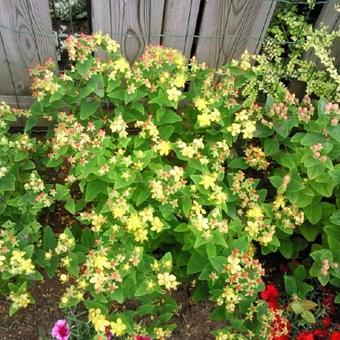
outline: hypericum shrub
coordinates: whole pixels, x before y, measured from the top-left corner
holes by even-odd
[[[58,75],[54,74],[51,62],[34,70],[33,92],[36,97],[27,121],[27,131],[43,116],[51,121],[45,148],[47,157],[40,159],[44,167],[63,172],[63,181],[53,185],[54,199],[62,203],[77,221],[72,226],[54,234],[50,228],[46,230],[40,251],[46,256],[39,262],[52,275],[54,271],[67,288],[61,299],[61,307],[71,307],[83,301],[89,311],[89,318],[101,340],[109,333],[118,336],[148,335],[156,339],[166,339],[174,327],[170,320],[178,308],[171,292],[184,282],[190,282],[195,288],[193,300],[210,299],[216,306],[211,318],[225,320],[225,328],[216,331],[216,339],[247,338],[262,339],[275,338],[279,320],[285,322],[284,317],[257,296],[264,287],[262,280],[264,269],[256,257],[261,248],[263,255],[278,251],[288,258],[298,257],[300,252],[308,247],[313,251],[303,265],[325,285],[329,280],[339,287],[339,254],[335,248],[339,240],[337,232],[339,202],[335,198],[339,188],[339,105],[322,100],[314,102],[307,97],[300,103],[288,91],[276,100],[270,95],[264,104],[244,100],[241,93],[250,80],[262,75],[249,62],[249,56],[216,70],[208,68],[193,59],[188,62],[175,50],[156,46],[148,48],[140,60],[131,65],[121,56],[118,44],[107,36],[97,34],[92,36],[70,37],[67,43],[70,58],[74,63],[70,70]],[[286,280],[286,287],[292,294],[298,294],[299,286],[294,277]],[[124,302],[134,299],[134,307],[129,309]],[[107,55],[105,59],[95,57],[99,50]]]
[[[34,300],[26,290],[28,281],[43,279],[32,257],[34,253],[34,245],[41,241],[41,226],[37,219],[39,213],[44,207],[48,207],[52,202],[45,187],[44,183],[36,171],[36,165],[31,159],[37,148],[37,141],[26,134],[15,134],[9,133],[10,124],[18,118],[28,116],[30,112],[22,110],[12,110],[6,103],[0,103],[0,228],[0,290],[7,295],[12,303],[10,310],[11,315],[20,308],[25,307]]]

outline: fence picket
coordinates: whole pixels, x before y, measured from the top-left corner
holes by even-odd
[[[52,24],[49,9],[48,0],[35,0],[33,5],[32,1],[24,0],[2,0],[0,3],[0,24],[7,28],[1,28],[4,46],[3,47],[6,51],[10,63],[10,67],[13,77],[16,94],[25,94],[29,93],[30,81],[27,70],[23,69],[22,64],[29,68],[33,67],[36,63],[44,62],[49,56],[55,58],[55,44],[54,37],[50,36],[52,33]],[[14,93],[14,89],[9,89],[7,84],[0,82],[0,93],[10,94]],[[5,56],[3,50],[1,53],[1,63],[0,67],[1,73],[8,65],[2,61]],[[3,73],[8,78],[9,69]]]
[[[217,0],[206,2],[203,15],[196,52],[196,56],[200,62],[205,62],[211,66],[219,66],[229,61],[233,58],[238,58],[246,49],[251,53],[257,53],[261,46],[264,35],[269,24],[275,8],[275,2],[259,0]]]
[[[190,57],[193,41],[193,37],[195,30],[200,4],[200,0],[184,0],[180,1],[174,0],[168,0],[166,3],[164,15],[163,34],[162,44],[166,46],[175,48],[185,55],[186,57]]]
[[[94,32],[100,31],[108,34],[120,43],[122,52],[127,58],[131,62],[138,58],[143,52],[145,47],[150,43],[156,44],[160,43],[160,38],[162,23],[164,0],[92,0],[92,23]]]

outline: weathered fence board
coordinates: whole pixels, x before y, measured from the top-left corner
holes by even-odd
[[[15,92],[13,86],[13,84],[8,63],[7,60],[5,49],[3,45],[2,38],[2,32],[0,29],[0,93],[10,94]]]
[[[200,5],[200,0],[184,0],[180,1],[176,0],[168,0],[166,3],[163,22],[163,36],[162,43],[163,45],[175,48],[185,55],[186,57],[190,57],[193,41]]]
[[[275,8],[275,2],[259,0],[215,0],[206,2],[203,15],[196,52],[195,54],[200,62],[205,62],[211,66],[219,66],[229,61],[233,58],[239,58],[246,49],[251,53],[257,53],[260,48],[267,28],[269,24]]]
[[[55,57],[55,42],[53,37],[51,37],[52,31],[52,25],[49,10],[48,0],[35,0],[34,2],[25,0],[2,0],[0,3],[0,24],[7,28],[1,28],[3,43],[3,47],[6,51],[14,81],[15,91],[16,95],[29,93],[30,82],[27,68],[33,67],[36,63],[43,62],[49,57]],[[5,82],[0,82],[0,93],[4,93],[9,94],[14,93],[14,88],[8,93],[8,84],[2,84]],[[9,67],[5,63],[1,63],[0,67],[1,73],[4,67]],[[1,51],[1,62],[5,56]]]
[[[150,43],[159,45],[162,26],[162,21],[164,4],[164,0],[92,0],[92,23],[94,32],[100,31],[108,34],[120,43],[123,54],[127,57],[129,61],[133,61],[142,54],[146,46]]]

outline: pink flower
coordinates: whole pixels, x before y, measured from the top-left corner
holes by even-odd
[[[136,336],[135,340],[152,340],[150,337],[146,336],[142,336],[138,335],[139,336]]]
[[[69,326],[66,319],[65,321],[64,319],[62,320],[58,320],[55,324],[53,328],[51,333],[52,337],[57,339],[60,340],[68,340],[68,339],[70,335],[70,331]]]

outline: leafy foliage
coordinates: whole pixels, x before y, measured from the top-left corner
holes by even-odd
[[[260,250],[264,255],[279,252],[287,258],[295,258],[309,246],[312,250],[310,260],[285,279],[287,292],[304,299],[311,287],[305,282],[309,274],[318,278],[323,285],[329,283],[339,286],[337,241],[339,176],[338,167],[340,142],[338,129],[339,105],[322,99],[313,102],[308,96],[300,103],[288,91],[277,97],[268,95],[265,103],[250,102],[241,95],[248,83],[262,75],[249,63],[249,56],[217,70],[210,69],[193,59],[189,62],[175,50],[159,47],[149,47],[139,61],[131,66],[120,54],[118,44],[107,37],[98,34],[93,36],[70,37],[67,42],[69,57],[75,64],[63,74],[55,75],[50,62],[33,70],[33,89],[36,100],[29,113],[26,128],[28,132],[43,116],[51,121],[47,142],[39,147],[39,173],[51,168],[64,174],[62,182],[48,184],[48,199],[61,203],[78,221],[59,233],[46,226],[40,236],[43,242],[32,242],[31,253],[35,263],[51,275],[58,275],[68,288],[61,298],[61,307],[71,307],[83,302],[89,311],[89,318],[99,336],[104,336],[108,330],[117,336],[147,334],[157,339],[166,338],[175,326],[170,322],[178,307],[171,293],[183,282],[193,281],[195,285],[194,299],[198,301],[208,298],[217,306],[211,318],[225,320],[225,328],[216,332],[216,339],[251,337],[268,340],[276,315],[257,294],[265,287],[262,281],[264,271],[256,255]],[[136,309],[124,309],[124,301],[136,299]],[[101,60],[94,56],[99,47],[107,53],[107,59]],[[310,310],[293,306],[310,321]],[[33,190],[40,186],[35,183],[25,188]],[[13,183],[3,187],[13,189]]]

